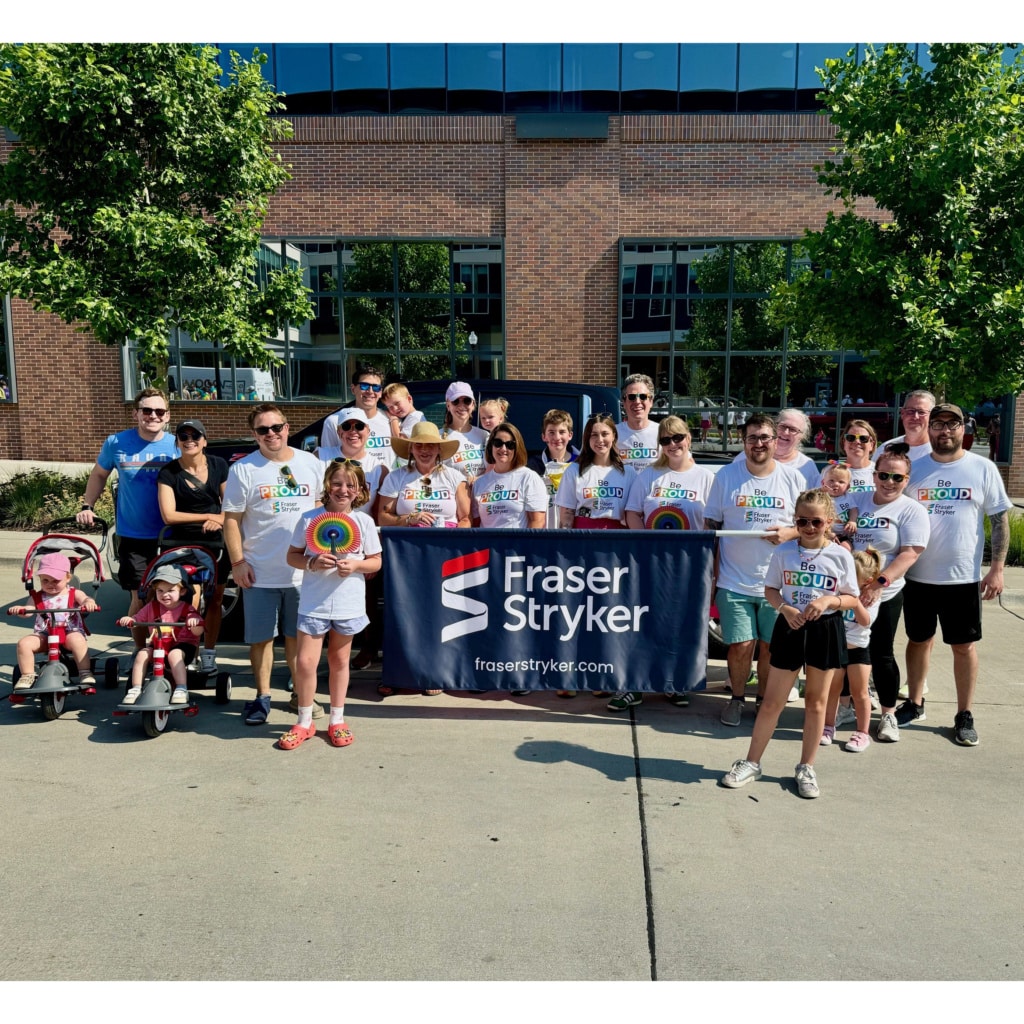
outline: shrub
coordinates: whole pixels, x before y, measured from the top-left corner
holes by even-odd
[[[53,520],[73,516],[79,511],[89,476],[86,472],[71,478],[57,471],[34,469],[27,473],[20,473],[0,485],[0,529],[37,531]],[[114,517],[113,497],[107,487],[96,504],[95,513],[113,527]]]

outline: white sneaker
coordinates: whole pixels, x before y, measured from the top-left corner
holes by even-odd
[[[909,699],[909,692],[908,685],[905,681],[899,689],[898,696],[902,699]],[[929,694],[929,689],[927,679],[924,681],[923,694]]]
[[[31,688],[35,682],[36,676],[36,672],[30,672],[20,676],[18,680],[14,685],[14,690],[16,691],[25,690]]]
[[[204,649],[201,653],[199,667],[201,672],[209,673],[213,673],[217,671],[216,655],[214,651],[209,651]]]
[[[879,741],[888,742],[898,742],[900,738],[899,727],[894,714],[890,712],[888,713],[883,713],[877,727],[876,736]]]
[[[795,684],[791,689],[791,690],[787,699],[787,703],[796,701],[800,699],[800,695],[798,687]]]
[[[838,729],[848,724],[856,723],[856,710],[850,705],[839,704],[837,711],[835,723],[835,728]]]
[[[177,686],[173,690],[170,699],[170,703],[175,705],[180,704],[186,704],[188,701],[188,691],[187,687]]]
[[[133,686],[128,689],[122,700],[122,704],[134,704],[142,693],[141,687],[137,686]]]
[[[745,759],[741,759],[734,762],[729,772],[722,777],[721,784],[727,788],[739,788],[761,777],[762,770],[759,764]]]
[[[799,795],[804,798],[809,799],[817,798],[820,794],[814,770],[812,766],[805,763],[801,763],[796,766],[795,776]]]

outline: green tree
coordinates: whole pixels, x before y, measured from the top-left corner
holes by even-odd
[[[826,62],[821,96],[840,139],[835,158],[816,168],[827,194],[842,201],[842,212],[828,214],[822,230],[807,232],[804,241],[811,265],[790,284],[779,284],[774,295],[774,310],[801,333],[872,355],[865,372],[902,390],[923,386],[969,403],[984,395],[1019,391],[1024,385],[1024,195],[1020,187],[1024,148],[1021,55],[996,44],[934,44],[929,51],[935,67],[924,71],[906,45],[889,44],[857,63],[853,56]]]
[[[275,270],[261,284],[256,281],[256,257],[269,197],[289,175],[271,143],[290,134],[288,122],[272,116],[282,105],[262,74],[263,55],[244,62],[233,53],[226,87],[212,47],[183,44],[0,44],[0,123],[17,134],[20,142],[0,168],[0,292],[10,291],[113,346],[135,339],[141,363],[166,369],[169,331],[174,326],[221,346],[227,354],[262,367],[275,361],[264,342],[287,322],[304,322],[310,315],[309,297],[298,268]]]

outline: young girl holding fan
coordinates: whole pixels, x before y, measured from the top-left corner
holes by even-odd
[[[344,721],[344,703],[349,682],[349,663],[352,639],[368,625],[364,577],[381,569],[381,545],[372,518],[353,509],[368,502],[368,491],[362,467],[352,459],[335,459],[327,468],[323,479],[322,507],[304,513],[296,525],[286,559],[291,567],[304,570],[300,594],[295,665],[295,688],[298,704],[298,722],[277,741],[280,749],[293,750],[315,734],[312,718],[317,671],[325,635],[329,637],[328,651],[330,710],[328,740],[336,747],[352,744],[353,734]]]
[[[795,770],[799,796],[812,799],[820,795],[813,765],[823,732],[826,705],[834,672],[847,666],[846,637],[841,612],[859,603],[855,564],[850,551],[828,538],[835,513],[831,497],[820,487],[800,493],[794,510],[798,537],[774,549],[765,581],[765,598],[779,613],[770,643],[770,667],[764,699],[754,724],[750,746],[746,758],[736,761],[721,783],[728,788],[738,788],[762,776],[760,759],[774,732],[800,667],[806,667],[805,711],[801,759]]]

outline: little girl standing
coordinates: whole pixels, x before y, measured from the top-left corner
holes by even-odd
[[[126,627],[153,625],[145,646],[137,652],[132,669],[131,685],[123,699],[123,704],[134,704],[140,695],[146,672],[153,658],[154,649],[158,644],[164,647],[166,654],[166,665],[174,684],[170,699],[170,704],[183,704],[188,702],[187,667],[194,659],[198,651],[198,642],[204,631],[204,620],[195,608],[184,600],[184,595],[192,589],[187,587],[181,571],[171,565],[162,565],[156,569],[150,580],[148,602],[132,616],[128,615],[119,619],[118,624]]]
[[[381,570],[381,545],[373,519],[353,508],[367,504],[369,493],[362,467],[353,460],[335,459],[327,468],[323,479],[322,506],[305,512],[296,525],[286,559],[290,567],[304,570],[298,611],[295,668],[295,688],[299,714],[295,725],[277,741],[280,749],[293,750],[315,734],[312,718],[317,679],[316,675],[325,636],[329,636],[328,653],[330,708],[328,738],[334,747],[351,745],[354,738],[344,719],[344,704],[349,681],[352,638],[370,624],[366,612],[365,576]],[[311,520],[324,513],[351,517],[360,534],[356,549],[338,555],[313,551],[307,545],[306,532]]]
[[[771,738],[800,668],[806,666],[805,707],[801,759],[795,770],[799,796],[810,799],[820,795],[813,765],[823,732],[826,705],[834,672],[847,664],[846,636],[840,612],[859,603],[853,554],[828,538],[835,513],[830,495],[820,487],[799,494],[795,508],[796,539],[780,544],[772,554],[765,582],[765,600],[779,612],[770,643],[770,667],[763,703],[756,719],[746,759],[737,760],[721,781],[726,788],[738,788],[762,776],[760,759]]]
[[[32,593],[33,604],[12,607],[11,612],[20,616],[34,614],[37,610],[54,611],[70,609],[67,615],[37,615],[32,634],[21,638],[17,645],[17,661],[21,673],[14,685],[15,691],[31,688],[36,678],[34,656],[48,651],[48,637],[51,632],[62,633],[61,644],[74,658],[78,669],[80,682],[86,685],[96,684],[92,674],[83,618],[75,609],[95,611],[97,606],[94,600],[81,592],[69,587],[72,578],[70,562],[66,555],[59,553],[42,555],[38,568],[40,590]]]
[[[870,744],[869,730],[871,711],[869,688],[871,665],[869,647],[871,628],[877,617],[880,604],[876,601],[866,608],[858,598],[858,602],[844,613],[848,660],[846,675],[856,716],[856,728],[845,745],[846,751],[863,752]],[[882,556],[876,549],[870,547],[853,552],[858,585],[861,589],[877,577],[882,568]],[[843,688],[843,673],[836,672],[833,678],[827,706],[821,745],[831,745],[835,734],[835,725],[840,695]]]

